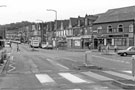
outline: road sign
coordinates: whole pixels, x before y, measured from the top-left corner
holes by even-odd
[[[133,55],[132,58],[132,72],[133,80],[135,80],[134,78],[135,76],[135,55]]]

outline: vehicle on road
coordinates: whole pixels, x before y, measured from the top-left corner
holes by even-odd
[[[44,49],[53,49],[53,46],[48,44],[42,44],[41,48],[42,47]]]
[[[124,50],[119,50],[117,53],[118,55],[123,56],[131,55],[135,55],[135,46],[131,46],[126,49]]]
[[[32,37],[32,38],[30,42],[30,47],[39,47],[40,45],[40,37]]]

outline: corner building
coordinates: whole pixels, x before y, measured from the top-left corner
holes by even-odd
[[[97,32],[97,36],[94,39],[94,41],[98,41],[96,42],[97,48],[99,44],[103,44],[105,47],[107,44],[111,44],[110,45],[112,49],[116,44],[120,49],[122,49],[126,48],[130,46],[134,46],[135,44],[135,6],[130,6],[132,7],[126,7],[122,8],[112,9],[109,10],[105,13],[98,15],[98,17],[96,21],[94,23],[92,29]]]

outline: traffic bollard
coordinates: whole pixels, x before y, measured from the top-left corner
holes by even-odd
[[[88,53],[91,61],[92,59],[92,55],[91,51],[86,51],[85,54],[85,63],[84,61],[85,66],[88,66]]]
[[[132,55],[132,71],[133,81],[135,81],[135,55]]]

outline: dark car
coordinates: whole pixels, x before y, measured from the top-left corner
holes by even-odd
[[[135,55],[135,46],[131,46],[126,49],[124,50],[119,50],[117,53],[118,55],[123,56],[131,55]]]

